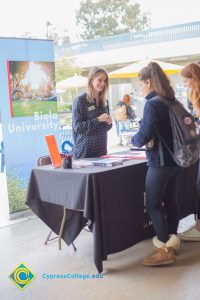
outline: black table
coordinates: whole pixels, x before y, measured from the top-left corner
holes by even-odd
[[[149,218],[146,212],[144,186],[147,167],[145,161],[132,160],[115,167],[96,167],[92,166],[79,169],[53,169],[52,166],[46,166],[34,168],[31,173],[27,194],[26,203],[36,214],[40,218],[57,234],[59,233],[63,211],[63,207],[75,210],[83,210],[83,212],[69,211],[63,234],[63,238],[69,246],[78,235],[87,222],[89,221],[93,233],[94,255],[94,261],[98,271],[102,273],[103,267],[102,261],[107,259],[107,255],[115,253],[126,249],[145,239],[153,236],[154,232]],[[182,169],[180,176],[178,194],[180,213],[180,219],[194,212],[196,195],[195,185],[198,166],[194,165],[186,169]]]

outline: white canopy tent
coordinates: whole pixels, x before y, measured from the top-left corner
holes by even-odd
[[[57,89],[65,91],[69,88],[76,88],[78,91],[78,88],[87,86],[87,77],[80,76],[76,74],[72,77],[70,77],[66,79],[59,82],[57,82],[56,87]]]

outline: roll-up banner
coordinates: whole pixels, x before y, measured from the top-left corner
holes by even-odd
[[[28,181],[31,170],[37,163],[38,157],[49,154],[45,139],[45,135],[55,134],[58,140],[59,133],[59,129],[57,113],[57,99],[55,87],[55,72],[54,63],[53,42],[48,40],[19,39],[11,38],[0,38],[0,105],[2,128],[1,152],[1,163],[5,164],[5,168],[1,167],[1,172],[6,172],[9,207],[10,213],[22,210],[26,208],[24,203]]]

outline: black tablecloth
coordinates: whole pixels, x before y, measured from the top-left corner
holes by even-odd
[[[153,236],[154,232],[145,208],[144,185],[147,168],[145,161],[130,160],[119,166],[113,167],[89,167],[78,169],[53,169],[52,166],[46,166],[34,168],[31,173],[27,195],[26,203],[55,233],[59,234],[63,211],[63,206],[71,210],[67,214],[67,219],[64,231],[63,238],[68,245],[76,238],[85,224],[89,221],[93,233],[94,245],[94,262],[99,272],[102,272],[102,261],[107,259],[107,255],[126,249],[147,238]],[[180,213],[180,219],[189,214],[194,212],[196,193],[195,184],[197,173],[197,165],[182,170],[180,176],[178,194]],[[82,212],[75,212],[76,209],[84,211]]]

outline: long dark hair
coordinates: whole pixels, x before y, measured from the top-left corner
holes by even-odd
[[[159,65],[155,62],[150,62],[149,64],[140,71],[138,76],[139,80],[143,81],[147,81],[148,80],[151,82],[152,86],[152,87],[157,94],[158,95],[166,98],[170,100],[174,100],[175,98],[175,94],[173,89],[171,86],[169,78],[167,76]]]

